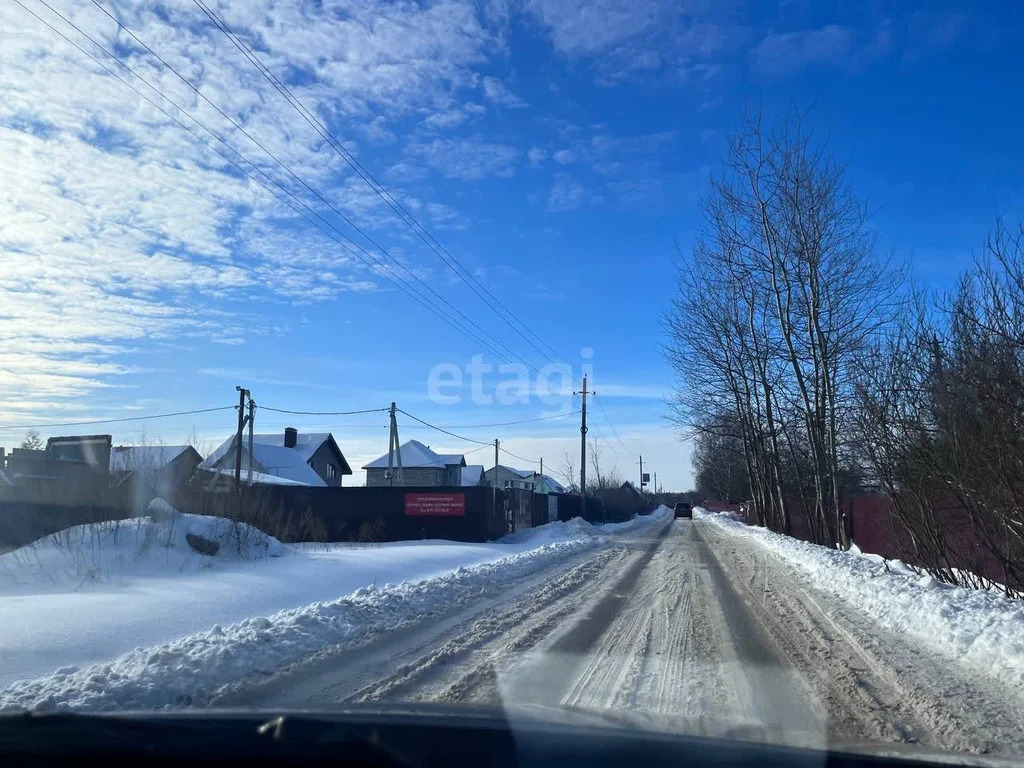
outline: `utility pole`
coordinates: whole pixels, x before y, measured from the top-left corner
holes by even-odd
[[[657,474],[656,470],[653,474],[654,478],[654,492],[657,496],[660,492],[658,487]]]
[[[586,400],[588,392],[587,387],[587,376],[584,374],[582,390],[573,394],[582,394],[581,423],[581,457],[580,480],[581,507],[580,516],[584,518],[586,507],[586,441],[587,427],[586,423],[587,411]],[[589,394],[597,394],[590,391]]]
[[[499,441],[496,437],[494,441],[494,447],[495,451],[494,456],[495,463],[492,484],[492,515],[497,508],[497,491],[498,475],[499,453]]]
[[[393,400],[390,407],[390,430],[389,437],[388,470],[387,474],[389,485],[394,486],[395,475],[394,471],[396,455],[397,453],[397,477],[399,486],[403,484],[402,469],[402,459],[400,448],[396,414],[396,404]]]
[[[643,466],[642,453],[639,457],[640,479],[639,492],[643,495],[644,482],[643,477]]]
[[[251,424],[252,410],[250,391],[241,387],[235,386],[239,394],[238,417],[237,431],[235,438],[236,453],[235,458],[235,503],[236,520],[240,520],[242,515],[241,470],[241,462],[243,449],[242,444],[244,429],[247,422]],[[246,398],[250,398],[250,406],[249,415],[246,415]],[[251,449],[251,435],[250,438],[250,455],[249,459],[250,473],[252,460]]]
[[[254,438],[253,434],[254,424],[254,417],[256,406],[250,394],[248,401],[248,445],[249,457],[247,473],[247,485],[250,486],[253,484],[253,446]]]
[[[544,470],[543,472],[543,458],[544,457],[540,458],[540,471],[539,473],[543,479]]]
[[[246,398],[249,394],[249,390],[236,386],[236,389],[239,393],[238,418],[235,445],[236,449],[234,478],[235,482],[236,493],[240,493],[241,479],[241,473],[242,445],[243,433],[246,421],[245,406],[245,402]]]

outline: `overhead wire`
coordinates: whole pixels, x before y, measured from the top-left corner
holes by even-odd
[[[310,114],[285,85],[270,71],[247,45],[237,37],[216,13],[203,3],[195,3],[257,69],[260,73],[264,75],[278,91],[321,136],[336,152],[340,152],[348,164],[368,183],[365,170],[344,146],[340,144],[319,120]],[[530,366],[526,360],[478,326],[472,323],[480,330],[505,349],[514,357],[520,360],[529,370]],[[471,322],[457,308],[453,307],[455,311]],[[382,197],[394,211],[394,206],[387,199]],[[380,195],[378,190],[370,183],[371,188]],[[368,235],[362,233],[369,241],[374,242]]]
[[[258,405],[257,410],[267,411],[285,414],[309,416],[342,416],[386,412],[390,410],[388,407],[380,408],[345,411],[303,411],[283,409],[268,406]]]
[[[0,430],[30,429],[95,425],[141,421],[156,419],[209,413],[237,409],[235,405],[210,408],[128,417],[118,417],[109,419],[87,420],[67,422],[57,422],[33,424],[24,424],[0,426]]]
[[[390,265],[386,265],[341,231],[275,179],[231,146],[226,140],[181,106],[167,96],[123,61],[120,57],[108,50],[58,11],[43,0],[38,1],[111,58],[144,83],[152,90],[225,146],[229,151],[256,171],[336,232],[348,243],[373,260],[373,264],[369,264],[359,253],[353,253],[350,247],[333,235],[322,226],[297,209],[288,200],[284,200],[264,183],[221,152],[209,142],[132,85],[129,81],[110,69],[93,54],[80,46],[24,5],[20,0],[16,0],[21,7],[80,51],[86,54],[110,74],[114,76],[170,119],[201,141],[210,149],[238,170],[249,179],[286,204],[290,209],[315,226],[348,251],[373,267],[384,277],[401,289],[405,287],[405,292],[417,299],[422,305],[460,332],[465,333],[482,346],[501,356],[496,350],[467,328],[461,327],[436,307],[433,303],[397,274]],[[95,0],[94,4],[107,16],[174,74],[194,91],[275,162],[339,216],[343,220],[415,279],[423,285],[442,301],[445,299],[417,275],[396,259],[347,217],[269,150],[204,94],[192,83],[161,57],[149,46]],[[219,18],[213,11],[197,0],[197,4],[244,54],[248,51],[247,59],[251,55],[250,61],[274,83],[284,89],[282,93],[296,109],[305,114],[306,119],[316,128],[327,130],[314,116],[311,122],[308,111],[257,57]],[[385,194],[401,207],[401,203],[374,178],[371,173],[358,163],[329,132],[320,135],[337,151],[341,149],[355,165],[353,167],[360,175],[365,174],[364,179],[380,196]],[[528,371],[531,367],[528,362],[457,309],[452,307],[467,322],[508,352],[511,356],[517,358],[526,366]],[[603,407],[598,400],[599,410],[613,432],[619,444],[625,451],[625,446]],[[519,423],[527,423],[544,419],[499,423],[491,425],[466,425],[465,429],[479,426],[510,426]],[[348,415],[350,412],[306,412],[310,415]],[[417,221],[424,233],[443,249],[442,245]],[[481,288],[493,297],[482,284],[477,281]],[[540,341],[544,343],[540,336],[534,333]],[[519,321],[528,331],[529,327]],[[467,272],[474,280],[475,276]],[[560,418],[560,416],[543,418]],[[554,363],[545,353],[548,360]],[[375,182],[379,189],[373,186]],[[456,261],[455,257],[448,254]]]
[[[498,311],[499,307],[528,332],[558,356],[557,352],[537,334],[531,330],[466,268],[461,262],[446,249],[407,208],[368,171],[318,118],[310,112],[263,62],[257,54],[202,0],[194,0],[196,5],[274,87],[311,127],[320,135],[415,234],[507,324],[551,363],[557,365],[551,357]],[[485,299],[476,285],[488,295]]]
[[[629,456],[629,452],[614,425],[608,416],[600,400],[594,392],[593,398],[597,405],[605,421],[611,429],[614,436],[618,442],[626,456]]]
[[[92,0],[93,4],[122,29],[205,102],[213,108],[237,130],[261,150],[286,172],[377,249],[421,284],[439,300],[448,304],[447,300],[424,280],[403,264],[369,234],[361,228],[290,167],[280,159],[218,105],[209,98],[193,83],[166,61],[122,22],[108,11],[96,0]],[[526,361],[453,305],[451,308],[478,331],[486,336],[512,356],[526,364]]]
[[[139,90],[129,81],[107,66],[94,54],[84,48],[26,6],[19,0],[14,0],[19,6],[132,90],[156,109],[192,135],[245,176],[286,205],[294,212],[319,229],[349,252],[371,267],[374,271],[417,300],[422,305],[456,330],[467,335],[483,347],[499,357],[505,357],[469,329],[459,325],[401,277],[393,269],[376,258],[283,185],[236,150],[224,139],[189,112],[164,94],[117,56],[108,50],[44,0],[38,1],[80,34],[217,140],[242,161],[252,167],[254,171],[264,177],[363,254],[373,260],[372,264],[348,245],[271,189],[262,181],[215,147],[206,139]],[[422,279],[392,257],[395,262],[423,284]]]
[[[536,459],[529,459],[521,456],[503,447],[502,448],[499,442],[499,451],[507,454],[515,458],[528,463],[538,464],[541,462]]]
[[[459,429],[482,428],[518,425],[565,418],[573,415],[580,414],[580,409],[569,413],[516,421],[503,422],[484,424],[445,425],[446,429]]]
[[[486,442],[456,434],[450,431],[436,425],[430,423],[401,409],[397,409],[398,412],[424,425],[456,439],[486,446],[493,446],[493,442]]]

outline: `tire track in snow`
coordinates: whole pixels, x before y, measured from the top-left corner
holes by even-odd
[[[761,624],[780,658],[797,671],[820,717],[825,721],[828,740],[835,742],[881,741],[918,743],[955,751],[1020,755],[1024,749],[1024,731],[1018,714],[1023,703],[1011,693],[993,691],[976,683],[969,674],[914,641],[881,628],[855,606],[816,591],[813,583],[750,543],[706,523],[700,529],[747,605]]]

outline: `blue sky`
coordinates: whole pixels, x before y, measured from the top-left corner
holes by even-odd
[[[549,357],[571,366],[576,389],[583,364],[591,364],[598,405],[590,419],[605,464],[632,478],[640,452],[668,488],[690,484],[688,448],[660,417],[672,377],[660,354],[659,314],[673,295],[677,242],[685,251],[699,225],[698,202],[745,110],[763,110],[769,118],[793,107],[810,110],[809,122],[849,168],[850,183],[871,205],[880,250],[908,260],[923,283],[946,286],[980,248],[997,215],[1015,221],[1022,209],[1021,14],[1014,4],[555,1],[390,3],[352,2],[221,3],[213,6],[349,149],[503,305],[558,353],[542,356],[407,228],[192,3],[99,3],[385,250],[384,257],[91,4],[46,1],[261,169],[378,257],[401,261],[394,273],[444,298],[443,314],[464,327],[459,311],[508,348],[491,351],[454,329],[232,167],[14,2],[0,9],[0,423],[0,444],[16,445],[26,425],[231,405],[236,384],[249,385],[258,404],[292,410],[343,411],[397,404],[437,425],[471,425],[531,419],[575,410],[571,382],[551,383],[563,396],[508,404],[475,402],[466,376],[453,405],[430,397],[431,371],[526,360],[532,386]],[[454,430],[559,469],[566,451],[578,453],[578,425],[574,416],[529,424]],[[305,417],[262,411],[257,429],[331,429],[354,466],[387,450],[386,419],[379,416]],[[98,427],[41,429],[42,434],[110,431],[118,442],[198,440],[212,448],[231,431],[231,412]],[[446,450],[478,449],[404,420],[402,433]],[[23,4],[109,64],[100,50],[36,0]],[[212,136],[135,79],[134,85],[213,143]],[[501,384],[515,377],[496,371],[482,378],[484,400]],[[467,460],[493,461],[483,447]]]

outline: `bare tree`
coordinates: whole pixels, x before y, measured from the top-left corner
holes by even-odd
[[[668,358],[681,378],[670,416],[690,433],[708,428],[709,415],[729,411],[740,430],[752,499],[759,521],[783,532],[791,528],[790,494],[798,493],[812,540],[848,546],[842,496],[854,404],[854,375],[860,355],[889,322],[888,301],[901,285],[901,272],[875,256],[865,205],[846,186],[843,168],[811,141],[800,115],[794,115],[767,132],[756,118],[731,139],[725,173],[711,180],[711,190],[701,203],[705,226],[680,274],[680,298],[666,317]]]
[[[604,454],[604,443],[596,438],[592,437],[588,441],[588,457],[590,464],[590,472],[588,476],[587,493],[597,495],[605,491],[621,487],[623,480],[617,471],[613,468],[609,470],[601,461]]]
[[[24,438],[19,447],[22,449],[31,450],[40,450],[45,447],[38,431],[34,429],[30,429],[26,431]]]
[[[558,470],[558,475],[567,489],[574,490],[578,488],[579,476],[574,453],[567,450],[563,454],[562,462]]]
[[[895,521],[894,546],[941,580],[966,586],[991,586],[993,581],[1005,582],[1012,594],[1024,596],[1024,243],[1024,228],[1012,233],[999,224],[988,242],[986,253],[962,277],[955,291],[928,304],[922,299],[897,334],[877,348],[871,365],[866,366],[859,384],[860,419],[869,467],[891,499]]]

